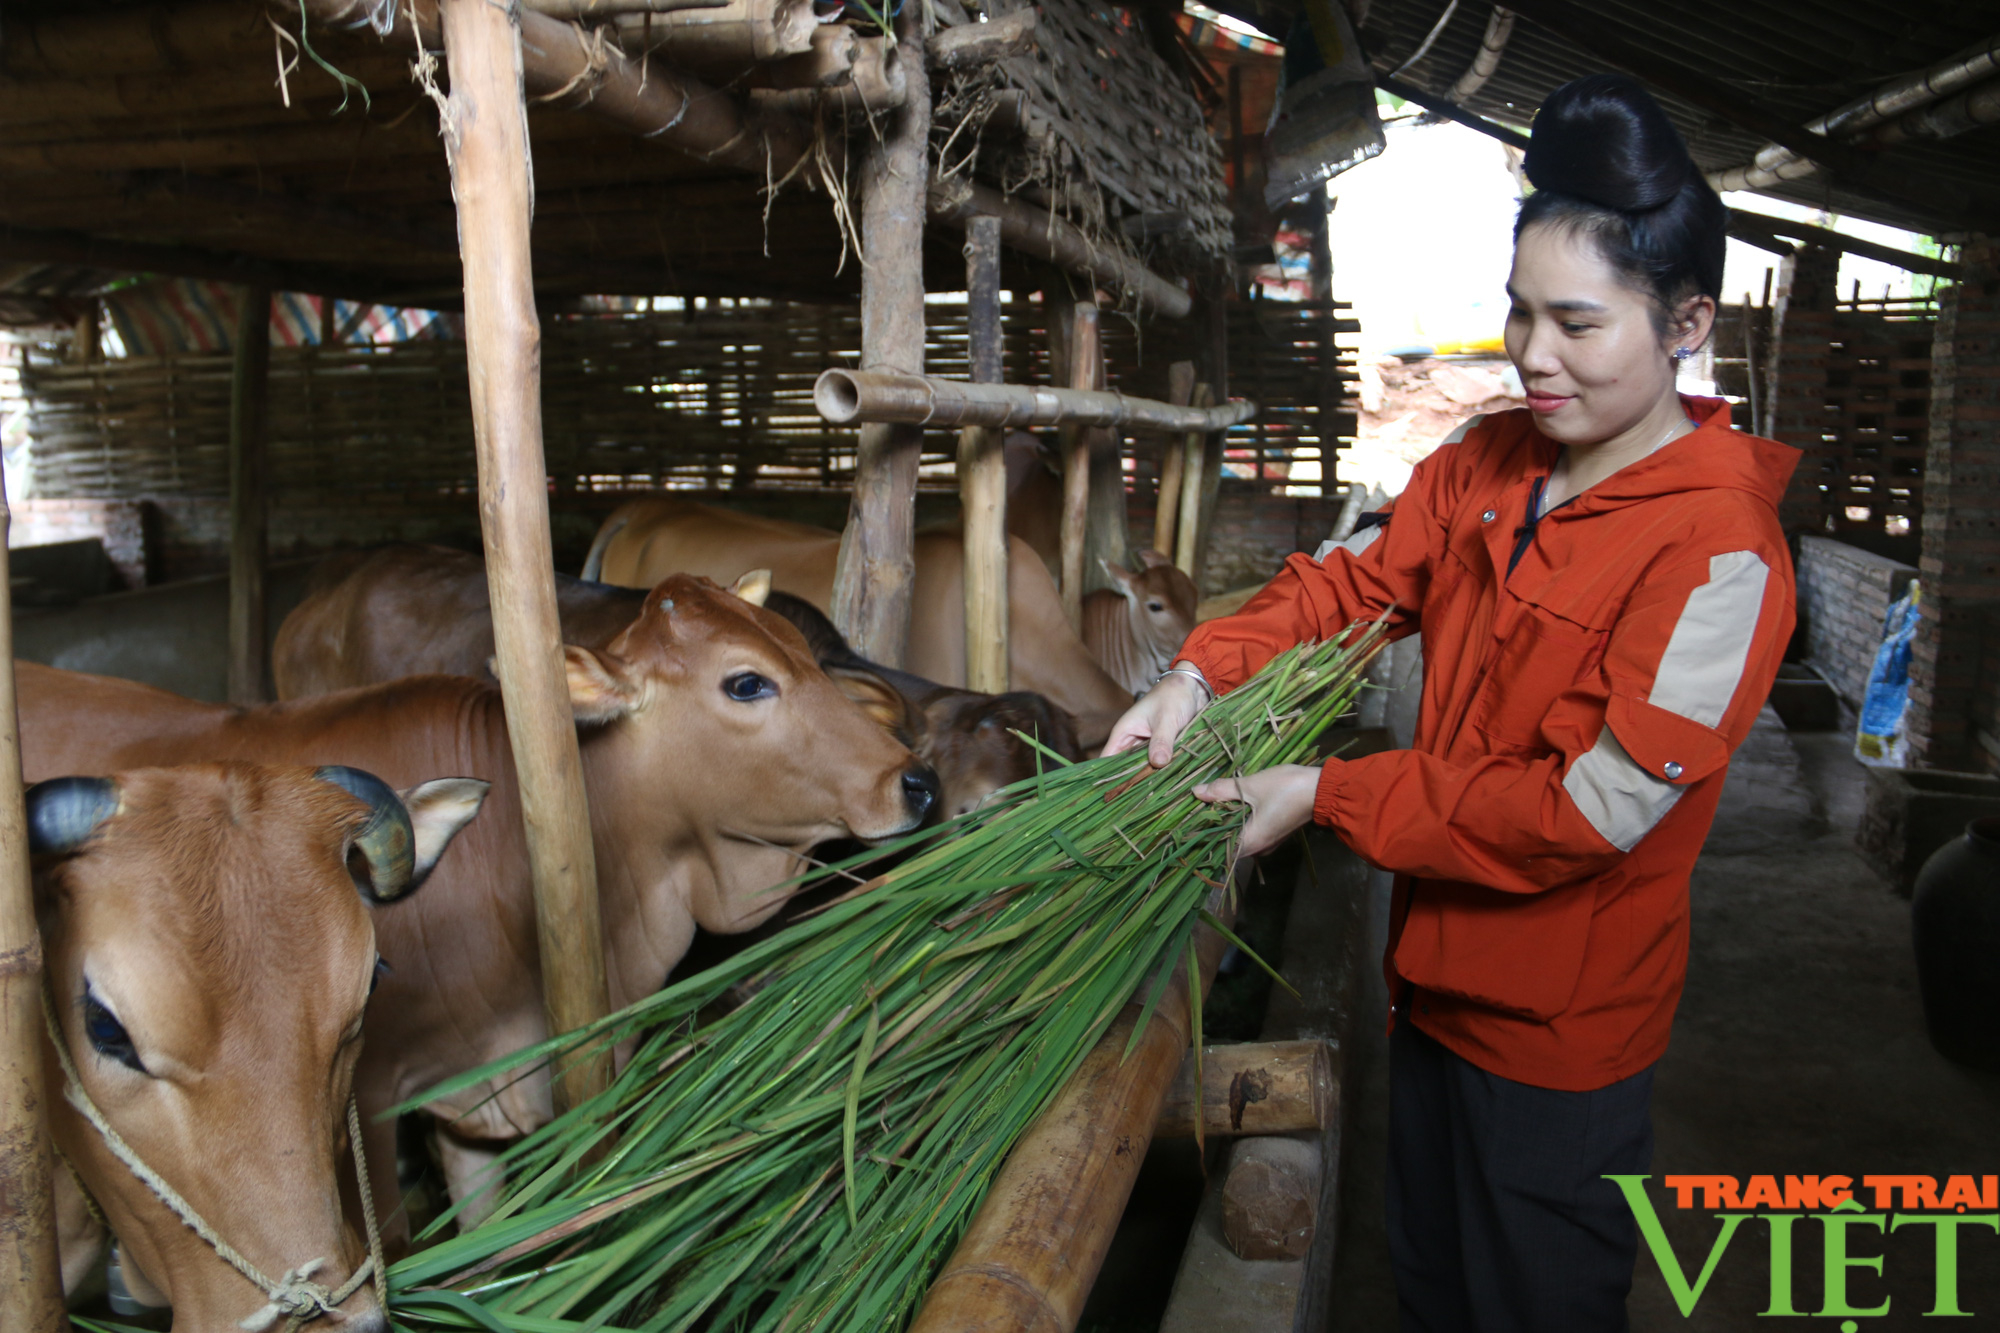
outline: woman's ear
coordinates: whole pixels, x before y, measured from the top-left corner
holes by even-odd
[[[1712,335],[1718,306],[1712,297],[1698,294],[1682,304],[1674,317],[1670,340],[1674,348],[1699,349]]]

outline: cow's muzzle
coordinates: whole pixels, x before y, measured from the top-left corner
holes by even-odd
[[[903,772],[901,783],[905,801],[916,824],[921,824],[940,803],[940,784],[936,773],[928,765],[914,764]]]

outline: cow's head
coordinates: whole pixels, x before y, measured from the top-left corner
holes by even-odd
[[[753,573],[728,591],[699,576],[673,575],[651,590],[637,619],[602,651],[566,646],[572,705],[579,722],[608,728],[597,744],[618,756],[615,782],[593,784],[593,794],[615,785],[605,799],[643,802],[652,813],[669,812],[679,836],[706,843],[731,837],[795,848],[838,837],[883,839],[918,828],[938,798],[936,775],[829,680],[794,627],[760,605],[769,580]],[[694,902],[696,921],[711,931],[747,930],[776,911],[782,901],[758,888],[754,902]]]
[[[411,892],[482,803],[486,783],[447,778],[398,793],[359,770],[207,764],[38,783],[26,798],[52,1014],[85,1095],[141,1161],[160,1175],[222,1239],[272,1280],[319,1259],[311,1280],[337,1291],[367,1256],[365,1241],[342,1215],[342,1179],[352,1184],[345,1116],[367,999],[380,967],[370,909]],[[155,1291],[173,1306],[179,1333],[230,1333],[269,1297],[227,1263],[121,1161],[73,1103],[56,1046],[43,1043],[53,1140],[108,1216],[139,1289]],[[340,1306],[345,1333],[381,1333],[388,1325],[367,1282]]]
[[[1163,555],[1150,549],[1142,549],[1136,554],[1137,571],[1106,562],[1104,567],[1126,607],[1127,623],[1140,656],[1148,666],[1145,680],[1125,683],[1135,690],[1143,689],[1172,664],[1173,656],[1195,626],[1199,597],[1194,581]]]
[[[923,708],[929,724],[926,756],[941,777],[946,818],[975,809],[998,789],[1033,776],[1040,767],[1057,766],[1016,733],[1034,737],[1042,745],[1073,762],[1083,757],[1071,715],[1042,696],[1028,691],[989,695],[945,689],[929,699]]]

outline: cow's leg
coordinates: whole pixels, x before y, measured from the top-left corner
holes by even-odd
[[[461,1234],[476,1226],[493,1212],[506,1196],[507,1180],[504,1171],[497,1169],[497,1160],[509,1141],[469,1139],[454,1133],[451,1127],[440,1122],[436,1139],[439,1158],[454,1204],[462,1204],[455,1221]]]
[[[97,1220],[70,1171],[60,1167],[54,1173],[54,1202],[63,1285],[66,1292],[77,1292],[103,1254],[110,1233]]]

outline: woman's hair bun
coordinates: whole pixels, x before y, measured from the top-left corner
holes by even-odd
[[[1578,78],[1553,92],[1538,111],[1522,168],[1537,190],[1560,192],[1625,213],[1650,211],[1675,199],[1696,169],[1680,135],[1653,98],[1638,82],[1625,75],[1605,73]]]

